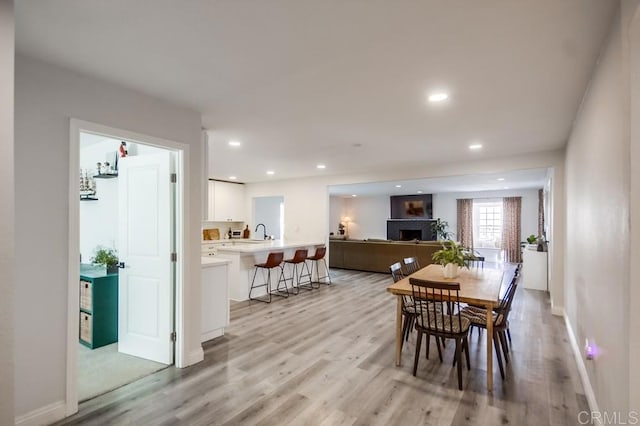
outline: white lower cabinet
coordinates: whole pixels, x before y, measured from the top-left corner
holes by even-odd
[[[229,326],[229,297],[228,266],[226,260],[220,259],[220,262],[205,264],[203,260],[202,271],[201,322],[201,343],[223,335],[225,327]],[[219,259],[209,259],[208,262],[214,262]]]
[[[522,284],[524,288],[548,291],[547,278],[547,256],[548,252],[538,252],[534,250],[526,249],[523,252],[522,277]]]

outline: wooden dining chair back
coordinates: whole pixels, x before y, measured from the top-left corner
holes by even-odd
[[[413,298],[410,296],[402,295],[402,309],[403,319],[402,332],[401,349],[405,341],[408,341],[415,322],[416,313],[414,305]],[[390,272],[395,283],[405,278],[400,262],[396,262],[390,266]]]
[[[413,375],[416,375],[422,336],[427,334],[427,339],[435,335],[437,343],[439,338],[454,339],[456,343],[455,352],[455,361],[458,371],[458,387],[462,391],[462,371],[461,354],[464,350],[467,368],[470,369],[468,342],[467,338],[470,324],[469,320],[461,315],[459,298],[460,284],[456,282],[444,282],[425,280],[410,277],[409,280],[411,285],[416,314],[416,329],[418,333],[414,363]]]
[[[389,267],[394,283],[404,278],[404,274],[403,273],[401,264],[398,262],[396,262]]]
[[[405,266],[405,270],[408,276],[409,275],[417,271],[421,269],[418,261],[415,257],[408,257],[403,259],[403,262]]]
[[[508,319],[519,281],[520,277],[515,274],[507,287],[499,305],[495,308],[492,314],[493,330],[493,342],[500,372],[502,379],[506,378],[502,358],[509,364],[509,351],[507,341],[507,335],[509,332],[509,324]],[[480,309],[473,307],[467,307],[462,310],[462,315],[470,320],[472,327],[486,328],[487,322],[485,309]]]
[[[520,278],[519,276],[514,276],[509,285],[507,289],[503,298],[502,298],[498,307],[495,311],[497,313],[496,317],[494,321],[494,328],[507,327],[508,325],[508,316],[511,310],[512,305]]]

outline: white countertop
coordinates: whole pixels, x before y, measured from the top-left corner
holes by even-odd
[[[202,267],[207,267],[218,266],[228,264],[232,261],[231,260],[222,258],[217,258],[214,256],[205,256],[201,257],[201,263]]]
[[[238,242],[232,245],[218,246],[218,253],[239,254],[251,254],[276,250],[277,249],[284,249],[308,247],[324,245],[324,242],[320,242],[316,241],[312,242],[291,242],[279,240],[274,240],[270,241],[266,241],[262,242],[258,241],[248,242],[244,244]]]

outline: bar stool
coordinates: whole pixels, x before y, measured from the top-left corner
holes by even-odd
[[[287,286],[282,263],[284,256],[284,252],[271,252],[268,256],[266,262],[253,265],[255,266],[255,270],[249,294],[249,299],[267,303],[271,303],[272,297],[270,296],[275,295],[283,297],[289,297],[289,292]],[[271,270],[279,267],[280,273],[277,285],[275,292],[271,290]],[[252,298],[251,294],[253,290],[262,287],[266,287],[268,299],[260,298]],[[267,269],[267,275],[265,283],[256,284],[255,282],[257,273],[260,268],[263,272],[262,273],[264,279],[264,270]],[[284,291],[280,289],[281,282],[284,286]]]
[[[291,279],[292,285],[292,291],[295,290],[293,294],[297,295],[301,287],[309,290],[313,289],[310,272],[306,262],[308,251],[307,249],[299,249],[295,251],[293,258],[284,260],[284,264],[292,264],[292,274],[290,278],[285,278],[285,282]],[[301,283],[303,277],[309,281],[307,282]],[[301,264],[300,271],[297,266]],[[306,273],[304,272],[306,267]]]
[[[317,247],[314,255],[306,258],[312,262],[311,273],[311,277],[313,277],[314,264],[316,268],[317,284],[319,289],[321,282],[321,280],[327,278],[329,282],[325,282],[326,286],[332,284],[328,266],[325,258],[326,252],[326,245],[321,247]],[[318,263],[321,259],[324,263],[325,267],[326,275],[320,277],[319,267]]]

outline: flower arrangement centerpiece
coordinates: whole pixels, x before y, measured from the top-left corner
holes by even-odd
[[[467,250],[458,242],[450,240],[442,241],[443,248],[435,252],[432,256],[434,262],[443,266],[445,278],[454,278],[458,276],[459,272],[459,268],[468,267],[468,262],[471,257]]]

